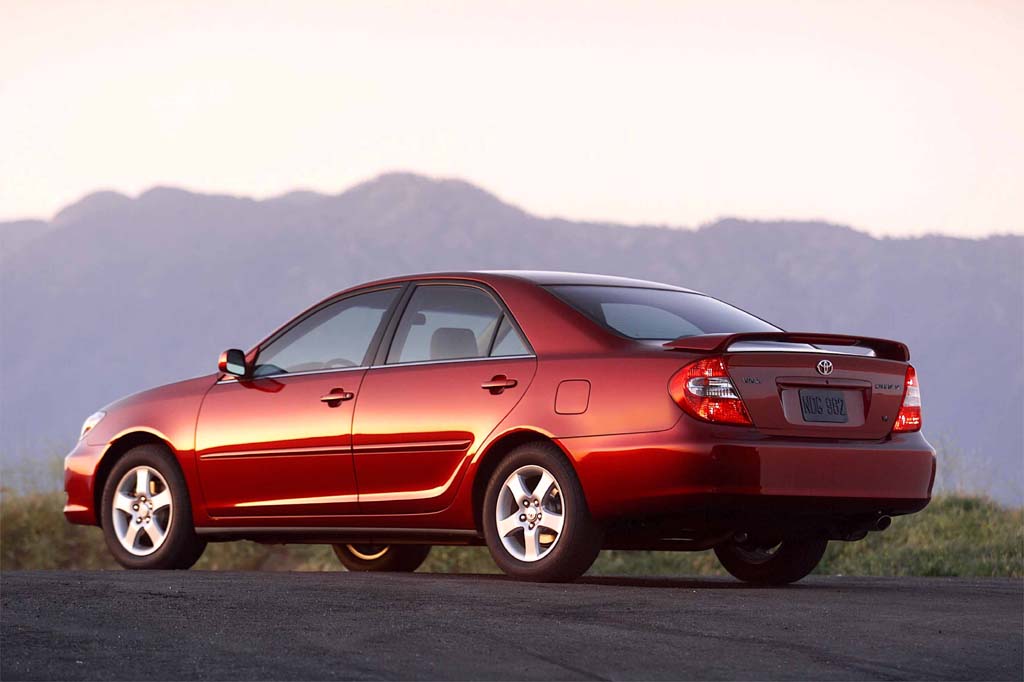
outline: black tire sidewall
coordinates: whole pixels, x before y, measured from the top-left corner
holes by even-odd
[[[575,579],[587,571],[599,554],[602,537],[600,529],[591,519],[582,487],[574,470],[568,460],[556,446],[543,443],[529,443],[516,448],[499,464],[489,480],[483,502],[482,521],[486,542],[493,558],[502,571],[514,577],[537,581],[562,581]],[[555,546],[547,556],[535,562],[524,562],[509,554],[498,535],[495,513],[498,496],[505,481],[515,470],[528,465],[542,466],[554,476],[565,502],[566,511],[562,532]]]
[[[181,569],[190,567],[196,562],[207,544],[195,534],[189,492],[184,477],[176,460],[170,452],[161,446],[148,444],[132,448],[116,461],[107,478],[101,499],[101,524],[107,546],[117,562],[125,568],[134,569]],[[112,519],[112,504],[117,485],[126,472],[138,466],[148,466],[159,472],[167,483],[171,495],[173,510],[167,538],[157,551],[147,556],[136,556],[124,549],[116,536]]]
[[[784,585],[798,581],[813,571],[823,556],[829,542],[825,539],[802,539],[798,540],[784,540],[775,555],[766,561],[758,563],[749,562],[733,544],[721,545],[715,548],[715,553],[723,567],[733,576],[745,582],[762,585]]]

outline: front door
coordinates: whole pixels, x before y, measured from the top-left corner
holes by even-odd
[[[537,362],[509,315],[486,290],[472,285],[426,284],[416,287],[393,333],[393,339],[382,363],[367,370],[356,403],[353,436],[353,453],[359,488],[360,512],[373,514],[420,513],[441,510],[451,502],[471,457],[479,446],[523,396],[533,377]]]
[[[248,379],[224,378],[205,396],[197,422],[196,445],[200,481],[211,517],[337,515],[356,513],[358,501],[351,447],[352,409],[361,390],[368,358],[400,290],[390,287],[334,300],[307,313],[261,346]]]

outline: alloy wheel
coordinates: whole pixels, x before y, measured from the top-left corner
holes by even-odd
[[[173,516],[173,505],[171,493],[165,478],[155,468],[148,466],[138,466],[127,471],[119,482],[114,492],[112,504],[112,518],[115,535],[123,548],[135,556],[147,556],[157,551],[167,539]]]
[[[390,549],[390,545],[359,545],[347,544],[346,547],[355,557],[364,561],[371,561],[382,558]]]
[[[527,465],[514,470],[506,479],[497,497],[495,513],[498,535],[504,548],[512,557],[524,562],[536,562],[547,556],[554,548],[562,534],[566,510],[564,497],[554,476],[546,468],[536,465]]]

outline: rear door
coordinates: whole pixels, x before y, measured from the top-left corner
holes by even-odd
[[[404,311],[393,327],[390,345],[382,348],[377,363],[366,372],[356,405],[353,432],[353,451],[362,513],[421,513],[441,510],[449,504],[477,447],[524,395],[535,373],[536,359],[511,316],[490,291],[472,284],[420,284],[412,290]]]
[[[855,355],[809,352],[734,352],[726,356],[729,374],[746,406],[754,425],[767,434],[826,438],[883,439],[891,431],[902,401],[907,364],[902,362]]]
[[[358,503],[351,449],[352,408],[361,389],[370,354],[402,289],[386,288],[349,296],[312,310],[259,349],[251,379],[219,381],[205,396],[197,422],[196,443],[200,479],[210,515],[218,517],[336,515],[357,513]]]

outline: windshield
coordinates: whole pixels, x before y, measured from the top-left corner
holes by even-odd
[[[592,285],[558,285],[545,288],[597,323],[621,335],[638,340],[670,340],[682,337],[720,333],[759,332],[776,332],[780,329],[756,317],[716,299],[700,294],[669,290]]]

